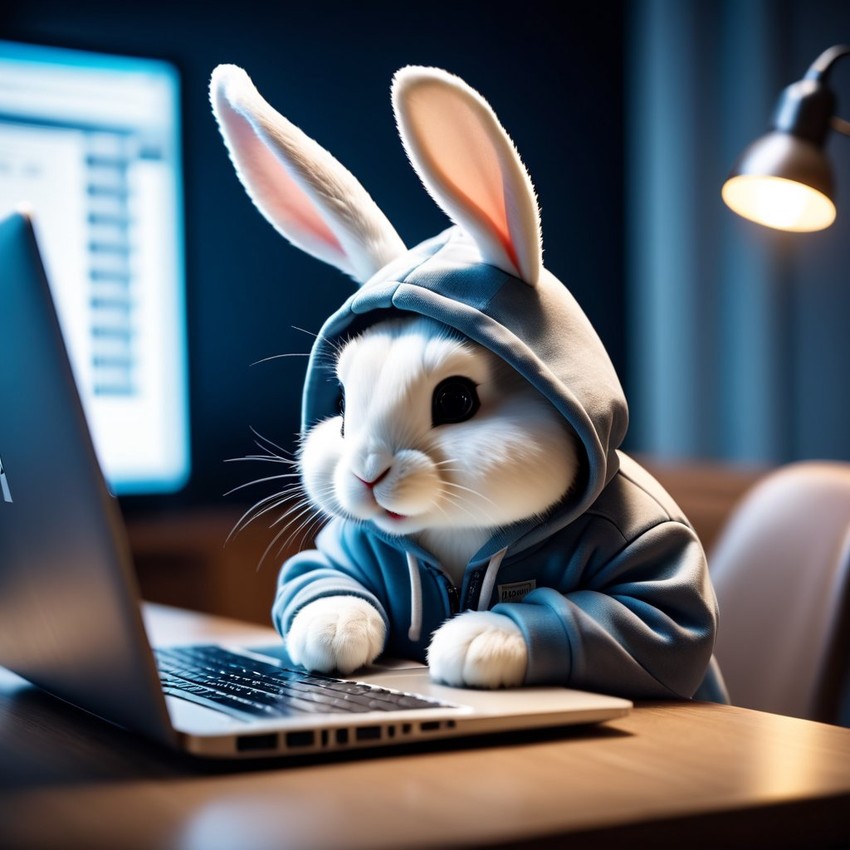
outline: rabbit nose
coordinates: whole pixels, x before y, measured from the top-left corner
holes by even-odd
[[[392,455],[381,447],[377,450],[373,449],[365,451],[352,465],[352,471],[355,477],[370,489],[378,486],[388,475],[393,463]]]
[[[387,476],[392,466],[394,456],[381,445],[377,446],[366,444],[360,450],[355,452],[351,462],[350,469],[354,476],[366,486],[371,489]]]
[[[390,470],[388,466],[387,468],[372,480],[366,480],[355,473],[355,477],[368,488],[371,490],[386,477]]]

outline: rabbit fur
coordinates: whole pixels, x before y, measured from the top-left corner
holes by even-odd
[[[290,558],[282,567],[272,616],[293,661],[313,670],[352,672],[385,652],[428,661],[433,678],[449,685],[490,688],[555,683],[640,697],[689,695],[718,681],[711,659],[717,611],[702,549],[687,519],[655,480],[619,448],[627,428],[627,409],[619,381],[601,342],[568,290],[543,266],[540,215],[531,180],[510,139],[487,102],[462,80],[437,68],[407,67],[393,79],[392,102],[404,149],[428,192],[454,223],[449,229],[409,250],[359,182],[330,154],[267,104],[242,69],[224,64],[213,71],[210,93],[213,109],[236,172],[259,211],[294,245],[351,276],[359,287],[326,322],[313,347],[304,387],[299,464],[304,487],[314,507],[330,519],[312,548]]]

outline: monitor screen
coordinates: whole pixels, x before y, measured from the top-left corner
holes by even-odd
[[[177,70],[166,62],[33,46],[0,41],[0,214],[22,206],[33,212],[39,242],[80,392],[104,474],[117,494],[149,494],[176,491],[187,481],[190,463],[184,293],[179,87]]]

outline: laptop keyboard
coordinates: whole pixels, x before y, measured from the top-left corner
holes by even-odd
[[[397,711],[446,707],[445,703],[375,686],[277,666],[212,645],[154,649],[164,693],[243,719],[272,718],[308,713],[360,713],[372,711]]]

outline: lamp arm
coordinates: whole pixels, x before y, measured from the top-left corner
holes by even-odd
[[[835,45],[825,50],[810,66],[805,76],[805,79],[821,81],[825,82],[834,64],[844,56],[850,55],[850,46],[846,45]]]
[[[850,136],[850,122],[837,116],[833,116],[831,119],[831,129],[844,135]]]
[[[823,51],[811,65],[805,75],[804,79],[815,82],[822,85],[826,84],[832,68],[836,62],[845,56],[850,55],[850,45],[834,45]],[[844,135],[850,136],[850,122],[837,116],[832,116],[830,120],[830,128]]]

